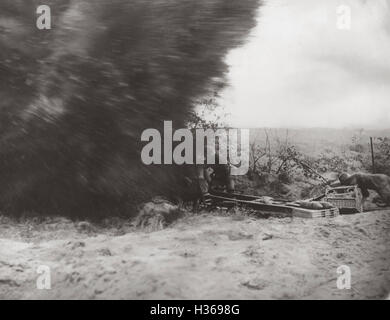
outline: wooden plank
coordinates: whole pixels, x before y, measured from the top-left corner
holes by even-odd
[[[231,194],[226,194],[226,196],[222,196],[211,194],[208,197],[214,201],[221,204],[226,203],[231,204],[233,200],[237,204],[242,205],[246,207],[260,211],[263,214],[277,215],[281,216],[294,217],[310,218],[329,217],[334,217],[339,215],[339,211],[337,208],[327,209],[308,209],[297,206],[299,205],[288,204],[284,205],[278,204],[266,204],[252,200],[252,201],[235,199]],[[258,200],[258,197],[252,197]]]

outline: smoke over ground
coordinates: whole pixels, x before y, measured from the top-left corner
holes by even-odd
[[[206,94],[210,88],[223,78],[226,68],[224,57],[229,50],[241,44],[254,24],[259,0],[116,0],[104,1],[82,0],[48,0],[44,3],[51,6],[53,29],[41,31],[36,28],[36,8],[42,1],[2,0],[0,6],[0,209],[15,214],[25,212],[79,214],[94,216],[119,213],[130,214],[134,205],[157,194],[169,196],[177,192],[178,186],[172,167],[145,167],[140,162],[141,132],[146,128],[161,128],[163,120],[172,120],[176,126],[183,126],[196,98]]]

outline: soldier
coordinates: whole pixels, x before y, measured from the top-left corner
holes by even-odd
[[[198,164],[186,166],[185,181],[187,188],[186,188],[194,197],[194,208],[200,200],[207,204],[211,201],[208,197],[210,191],[217,189],[222,189],[228,192],[234,192],[234,181],[231,172],[231,168],[230,164],[219,164],[219,153],[212,150],[207,150],[207,146],[205,146],[204,154],[208,154],[209,151],[215,154],[215,164],[207,164],[207,157],[204,157],[203,164]]]
[[[184,188],[180,188],[181,199],[186,202],[192,201],[193,208],[196,212],[199,208],[199,204],[201,201],[207,204],[211,200],[207,198],[209,194],[210,185],[209,187],[209,178],[206,169],[205,165],[181,165],[182,171],[182,179],[181,181],[185,183],[180,185]]]
[[[217,189],[222,189],[228,192],[234,192],[234,181],[231,175],[230,165],[226,164],[221,164],[207,165],[196,165],[191,167],[187,167],[187,173],[184,177],[187,193],[190,197],[184,197],[188,200],[192,200],[195,208],[200,200],[206,204],[210,204],[210,200],[208,197],[210,191]]]
[[[386,205],[390,205],[390,177],[384,174],[374,174],[358,173],[351,175],[345,173],[339,174],[339,180],[342,185],[358,185],[362,192],[363,196],[363,203],[368,198],[369,194],[369,190],[373,190],[377,192],[383,201]]]
[[[206,180],[208,181],[210,189],[221,189],[225,190],[230,193],[234,192],[235,188],[233,178],[231,174],[231,168],[230,164],[216,164],[206,167]]]

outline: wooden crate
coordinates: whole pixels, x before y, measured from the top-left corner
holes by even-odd
[[[332,204],[341,210],[347,211],[358,212],[363,212],[363,198],[361,190],[356,186],[343,186],[334,188],[328,187],[325,194],[325,198],[322,200]]]

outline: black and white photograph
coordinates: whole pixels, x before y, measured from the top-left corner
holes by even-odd
[[[151,301],[139,307],[148,319],[225,316],[234,318],[245,313],[243,301],[278,300],[390,300],[390,0],[0,0],[0,300],[104,300]]]

